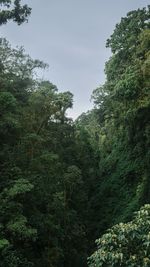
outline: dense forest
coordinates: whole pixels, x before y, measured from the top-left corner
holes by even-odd
[[[116,26],[106,45],[112,51],[112,55],[105,66],[106,81],[104,85],[94,90],[92,96],[94,106],[92,110],[82,114],[74,121],[66,116],[67,110],[73,106],[73,96],[71,92],[59,92],[56,86],[49,81],[40,79],[36,74],[38,69],[45,69],[48,65],[39,60],[34,60],[26,54],[23,48],[13,48],[6,39],[0,37],[0,178],[0,267],[98,267],[125,266],[146,267],[150,266],[150,122],[150,6],[130,12]],[[20,0],[2,0],[0,4],[0,26],[12,20],[19,25],[27,21],[32,10],[26,5],[22,5]]]

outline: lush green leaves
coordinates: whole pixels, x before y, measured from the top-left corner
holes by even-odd
[[[98,251],[90,258],[92,266],[149,266],[149,205],[145,206],[136,216],[134,220],[128,223],[120,223],[129,220],[133,212],[145,203],[150,202],[149,168],[150,164],[149,160],[150,130],[149,124],[150,118],[150,105],[149,90],[150,78],[149,74],[150,66],[149,62],[150,56],[149,50],[150,46],[149,7],[131,12],[117,26],[107,44],[112,49],[113,55],[106,64],[106,83],[93,91],[93,98],[95,105],[94,109],[81,115],[74,123],[67,115],[67,110],[73,106],[73,96],[71,92],[59,92],[56,86],[50,82],[39,80],[36,75],[36,68],[44,68],[48,65],[38,60],[32,60],[25,52],[23,48],[13,49],[5,39],[0,39],[0,137],[1,141],[0,158],[0,219],[0,262],[2,267],[31,267],[35,266],[54,267],[75,267],[86,266],[86,259],[94,248],[94,240],[115,224],[119,222],[98,240]],[[0,12],[0,25],[12,19],[20,24],[26,20],[31,10],[26,6],[21,6],[20,1],[7,1],[0,1],[0,5],[5,9]]]
[[[135,216],[134,220],[128,223],[121,223],[112,227],[109,231],[96,241],[98,247],[97,251],[89,258],[89,266],[93,266],[97,267],[104,266],[115,266],[113,267],[121,266],[125,267],[126,266],[139,266],[143,267],[149,266],[150,262],[150,205],[147,204],[138,211]]]

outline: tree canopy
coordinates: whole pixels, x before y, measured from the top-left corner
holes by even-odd
[[[44,69],[48,67],[44,62],[30,58],[23,48],[12,48],[6,39],[0,37],[0,178],[0,267],[71,267],[116,266],[135,266],[145,267],[150,265],[150,202],[150,149],[150,39],[150,6],[130,12],[117,25],[106,45],[112,50],[112,55],[105,66],[106,82],[94,90],[92,96],[94,103],[93,109],[80,115],[75,122],[67,116],[68,109],[73,107],[73,95],[70,91],[60,92],[57,87],[48,80],[44,80],[36,75],[38,69]],[[0,2],[2,8],[0,12],[0,25],[12,20],[20,24],[27,20],[31,10],[27,5],[22,5],[20,1],[5,0]],[[133,213],[138,210],[132,219]],[[95,246],[95,238],[97,243],[98,247]]]

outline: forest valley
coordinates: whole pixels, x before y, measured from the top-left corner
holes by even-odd
[[[150,267],[150,120],[150,6],[147,7],[130,12],[116,26],[115,30],[107,41],[106,46],[111,48],[112,54],[105,66],[106,81],[104,85],[94,90],[92,96],[94,106],[92,110],[82,114],[74,121],[66,116],[66,111],[73,106],[73,96],[71,92],[59,92],[56,86],[50,82],[42,80],[35,75],[38,68],[43,69],[48,66],[39,60],[34,60],[26,54],[23,48],[12,48],[6,39],[0,38],[0,184],[0,267],[112,267],[139,267]],[[32,10],[26,5],[22,5],[19,1],[2,0],[0,4],[2,8],[0,12],[0,26],[12,20],[19,25],[26,22]]]

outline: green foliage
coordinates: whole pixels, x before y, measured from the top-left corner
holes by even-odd
[[[14,185],[7,191],[8,196],[12,198],[13,197],[15,197],[24,193],[29,192],[33,189],[33,185],[29,183],[26,179],[20,179],[16,181],[15,181]]]
[[[116,25],[116,29],[106,44],[112,49],[113,55],[106,64],[106,83],[101,87],[94,90],[93,95],[97,117],[97,124],[100,126],[99,131],[99,140],[97,145],[99,148],[99,181],[95,192],[95,196],[91,200],[91,204],[94,210],[100,210],[96,214],[94,227],[95,237],[99,235],[114,224],[123,221],[130,219],[132,212],[137,209],[142,205],[150,201],[149,188],[149,151],[148,146],[150,138],[147,134],[149,127],[150,115],[149,78],[148,72],[149,70],[149,59],[150,39],[149,32],[150,34],[149,23],[150,12],[149,7],[128,13],[126,18],[122,18],[120,23]],[[100,214],[104,214],[103,218]]]
[[[150,17],[150,6],[146,7],[148,8],[139,9],[134,11],[130,11],[127,15],[126,17],[122,18],[120,23],[117,24],[113,34],[111,35],[110,39],[107,40],[107,47],[111,48],[114,54],[119,52],[121,51],[124,52],[122,53],[127,52],[129,57],[131,54],[135,49],[136,45],[138,45],[139,40],[138,40],[137,36],[139,36],[143,29],[146,29],[150,27],[149,21]]]
[[[8,240],[6,239],[1,239],[0,242],[0,250],[1,250],[8,246],[9,244]]]
[[[48,81],[42,81],[35,78],[35,72],[37,68],[45,68],[46,64],[38,60],[32,60],[29,56],[25,54],[23,48],[17,49],[13,49],[5,39],[1,39],[0,46],[1,53],[0,90],[1,115],[0,120],[1,129],[0,134],[1,139],[0,166],[1,177],[0,190],[0,217],[2,218],[1,233],[2,254],[0,260],[2,263],[2,267],[31,266],[73,266],[85,264],[86,260],[86,236],[84,212],[87,201],[82,174],[77,158],[77,147],[74,128],[72,121],[66,117],[66,113],[67,109],[72,107],[73,97],[70,92],[59,93],[57,87]]]
[[[0,184],[0,263],[2,267],[31,267],[35,266],[40,267],[66,267],[87,266],[86,259],[94,248],[94,240],[114,224],[127,221],[131,218],[133,212],[146,203],[150,202],[149,168],[150,164],[150,154],[149,150],[150,140],[150,101],[149,94],[150,46],[149,7],[131,12],[117,26],[107,44],[112,49],[113,55],[106,64],[106,81],[104,85],[94,90],[92,98],[95,104],[94,109],[82,115],[74,122],[66,116],[67,110],[73,106],[73,96],[71,92],[59,92],[56,86],[48,81],[39,80],[36,75],[36,69],[41,68],[46,68],[48,65],[38,60],[32,60],[25,52],[23,48],[13,49],[6,39],[0,39],[0,172],[1,179]],[[145,206],[131,223],[115,225],[105,236],[107,240],[107,250],[113,239],[109,239],[114,231],[117,242],[123,229],[127,234],[120,242],[130,240],[131,246],[135,242],[146,242],[147,226],[142,214],[149,214],[149,206]],[[4,8],[0,14],[0,25],[12,19],[20,24],[26,20],[31,10],[26,6],[21,6],[19,1],[7,1],[0,1]],[[134,261],[139,260],[142,254],[138,253],[137,258],[133,258],[136,254],[136,248],[131,258],[119,256],[111,246],[111,252],[116,263],[120,260],[125,260],[130,266],[129,259]],[[139,229],[139,235],[133,238],[132,230]],[[143,249],[148,246],[143,243]]]
[[[14,220],[9,221],[9,223],[7,225],[7,230],[9,233],[10,231],[12,235],[16,237],[17,235],[17,238],[22,240],[25,239],[25,240],[30,238],[35,239],[37,232],[35,229],[30,228],[26,226],[27,222],[27,219],[23,216],[19,216],[19,217],[14,219]]]
[[[5,24],[9,21],[12,20],[18,24],[19,25],[27,21],[28,16],[31,14],[31,8],[30,8],[25,4],[26,5],[21,5],[21,0],[0,0],[0,5],[3,9],[0,10],[0,25]]]
[[[104,234],[101,238],[96,241],[98,248],[94,254],[89,258],[89,266],[93,266],[97,267],[104,266],[115,266],[113,267],[121,266],[125,267],[126,266],[139,266],[143,267],[149,266],[150,262],[150,205],[148,204],[143,207],[139,211],[135,213],[135,217],[131,222],[127,223],[121,223],[112,227],[112,228],[108,230],[106,234]]]

